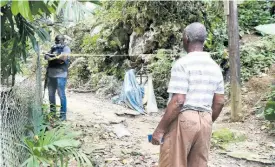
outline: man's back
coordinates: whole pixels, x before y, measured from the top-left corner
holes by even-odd
[[[185,28],[183,32],[183,46],[188,55],[178,60],[173,67],[171,71],[171,77],[168,89],[168,93],[172,93],[173,95],[160,122],[157,127],[152,136],[152,144],[157,145],[161,144],[162,139],[164,141],[161,146],[160,152],[159,167],[207,167],[209,148],[210,150],[210,140],[212,129],[212,124],[218,117],[224,105],[224,89],[222,72],[220,68],[211,58],[207,52],[203,52],[204,44],[207,38],[207,32],[205,26],[200,23],[192,23]]]
[[[214,93],[223,94],[224,90],[223,85],[223,78],[222,73],[220,68],[214,60],[213,61],[208,52],[191,52],[184,57],[183,57],[176,62],[172,69],[172,74],[168,92],[176,92],[186,94],[186,100],[182,110],[188,110],[207,111],[211,111],[211,109]]]

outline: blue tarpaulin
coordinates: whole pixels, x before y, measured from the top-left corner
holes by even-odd
[[[138,112],[143,114],[145,112],[142,101],[144,94],[144,87],[139,85],[136,80],[136,77],[133,69],[131,69],[127,71],[124,78],[124,81],[121,93],[117,100],[114,102],[118,104],[124,103],[125,104],[132,109],[138,111]]]

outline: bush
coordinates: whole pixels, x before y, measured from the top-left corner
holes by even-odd
[[[92,165],[90,159],[86,155],[79,151],[79,147],[81,143],[77,139],[78,136],[79,138],[79,134],[72,131],[67,127],[69,126],[60,123],[52,117],[45,113],[50,108],[43,106],[44,112],[39,114],[35,111],[32,112],[32,124],[28,128],[28,135],[23,137],[23,145],[20,146],[24,147],[28,152],[28,158],[20,165],[23,166],[39,167],[58,166],[63,167],[68,166],[69,160],[74,159],[81,165],[86,164],[90,167]],[[54,121],[54,127],[53,125],[51,121]]]
[[[266,24],[273,23],[275,22],[275,18],[274,14],[272,17],[270,10],[270,9],[272,2],[268,1],[246,1],[239,5],[239,24],[241,28],[242,31],[246,32],[261,24]]]
[[[274,45],[275,47],[275,38],[271,36],[267,36],[258,41],[248,43],[242,46],[241,47],[240,59],[241,63],[241,77],[243,81],[246,81],[252,77],[252,76],[257,75],[266,70],[273,64],[275,60],[275,56],[274,54],[275,50]]]
[[[149,71],[153,73],[153,79],[156,96],[159,105],[164,106],[168,97],[167,88],[171,67],[174,60],[174,56],[178,54],[173,52],[182,51],[182,33],[181,29],[191,22],[198,21],[205,24],[208,32],[208,37],[205,46],[205,50],[211,53],[212,58],[222,67],[226,81],[229,71],[228,40],[226,30],[226,19],[223,11],[219,10],[223,7],[223,2],[171,2],[157,1],[151,2],[109,1],[103,3],[103,7],[97,11],[95,17],[97,20],[92,29],[96,26],[101,26],[100,31],[95,34],[86,34],[81,42],[81,52],[92,54],[86,59],[88,65],[77,71],[77,84],[81,79],[87,81],[89,77],[98,78],[93,74],[101,73],[107,76],[115,76],[118,80],[122,80],[126,70],[130,68],[141,69],[141,64],[137,58],[122,56],[114,56],[117,55],[128,55],[128,50],[133,46],[129,46],[130,36],[134,30],[140,37],[149,32],[154,32],[154,47],[143,54],[152,54],[152,61],[148,64]],[[241,76],[243,81],[247,81],[251,76],[259,74],[267,69],[274,61],[274,49],[275,42],[273,37],[265,37],[262,40],[246,44],[240,48]],[[240,7],[240,25],[241,29],[251,29],[256,25],[271,22],[273,18],[268,11],[268,6],[269,2],[260,2],[244,2]],[[93,57],[93,54],[107,55],[104,57]],[[93,86],[99,81],[91,81]],[[79,76],[79,74],[88,76]]]
[[[268,100],[269,100],[266,105],[264,112],[265,119],[268,120],[275,120],[275,88],[273,85],[271,93],[268,96]]]
[[[171,70],[173,61],[174,61],[177,56],[179,56],[178,54],[174,53],[170,50],[164,50],[162,49],[157,51],[157,54],[151,56],[154,56],[151,58],[152,60],[148,66],[148,69],[150,73],[152,73],[153,78],[153,82],[155,94],[157,99],[157,102],[159,107],[164,107],[166,104],[166,100],[168,99],[169,95],[167,92],[168,84],[170,77]]]

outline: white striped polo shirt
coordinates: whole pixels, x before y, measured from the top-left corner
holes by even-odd
[[[187,110],[208,111],[212,111],[211,107],[212,107],[213,98],[214,94],[224,94],[224,84],[223,77],[221,69],[217,63],[212,59],[209,53],[205,52],[190,52],[190,53],[176,61],[171,70],[171,77],[168,88],[168,93],[177,94],[186,94],[186,99],[182,111]]]

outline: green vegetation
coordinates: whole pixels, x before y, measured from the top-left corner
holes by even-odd
[[[228,143],[229,144],[235,142],[241,142],[246,140],[246,136],[245,135],[240,133],[234,132],[227,128],[222,128],[224,129],[219,129],[213,132],[212,135],[211,142],[214,147],[217,146],[225,149]]]
[[[81,143],[76,139],[80,136],[67,127],[69,125],[62,124],[55,118],[54,118],[49,114],[45,114],[49,112],[47,106],[46,108],[44,104],[44,114],[32,113],[33,118],[32,125],[28,127],[28,135],[23,140],[23,145],[20,146],[24,147],[28,152],[28,157],[26,161],[21,164],[22,167],[27,166],[33,167],[44,166],[44,167],[56,165],[63,167],[68,166],[69,160],[75,159],[79,165],[87,164],[87,165],[91,166],[91,162],[89,158],[83,153],[78,150]]]
[[[241,76],[243,80],[243,81],[247,81],[249,79],[253,76],[257,75],[266,70],[273,64],[275,60],[275,56],[274,54],[275,50],[274,46],[275,44],[275,40],[274,36],[268,36],[260,39],[260,40],[248,43],[241,46]]]
[[[228,81],[229,71],[228,42],[226,28],[226,18],[224,15],[222,2],[204,1],[198,1],[194,2],[188,1],[181,2],[163,1],[146,2],[142,1],[108,1],[102,3],[102,7],[95,12],[94,20],[90,21],[86,25],[82,23],[79,26],[92,32],[90,33],[81,33],[74,38],[78,40],[71,46],[78,52],[92,55],[84,60],[88,63],[83,63],[82,73],[88,76],[81,76],[74,78],[72,82],[81,80],[85,83],[96,83],[99,81],[93,81],[97,74],[101,75],[114,76],[119,80],[123,79],[125,70],[132,68],[139,70],[143,62],[148,69],[148,71],[153,73],[153,81],[158,104],[161,106],[165,105],[168,97],[167,90],[170,69],[175,58],[180,56],[183,52],[182,41],[182,30],[187,24],[197,21],[204,23],[208,31],[208,37],[205,44],[205,48],[222,68],[226,81]],[[264,72],[274,61],[274,36],[258,37],[259,40],[249,42],[242,45],[240,54],[241,60],[241,71],[242,81],[245,82],[253,76]],[[239,6],[240,34],[241,38],[245,34],[255,32],[253,27],[262,24],[270,23],[274,21],[274,13],[272,13],[270,7],[273,2],[246,1]],[[78,24],[73,30],[66,32],[79,32]],[[144,56],[146,60],[142,60],[142,54],[148,54]],[[95,57],[95,55],[106,55],[103,57]],[[96,91],[96,87],[90,85],[92,89]],[[255,10],[252,15],[250,7]],[[124,56],[115,56],[117,55],[126,55]],[[134,31],[136,35],[132,35]],[[133,57],[133,54],[138,55]]]
[[[239,5],[239,24],[243,33],[250,33],[251,29],[253,32],[254,27],[263,24],[275,23],[275,19],[274,12],[272,16],[272,14],[271,7],[275,5],[275,2],[257,1],[247,1],[249,2],[245,2]]]
[[[182,29],[191,22],[200,22],[204,23],[208,31],[208,37],[205,44],[205,48],[222,68],[226,80],[228,80],[229,72],[228,42],[226,28],[226,18],[221,8],[223,8],[223,2],[203,1],[184,1],[179,2],[167,1],[154,1],[150,2],[140,1],[102,1],[101,6],[94,11],[94,16],[82,21],[73,28],[62,30],[73,38],[73,42],[71,46],[73,52],[80,53],[90,54],[90,57],[84,57],[79,64],[70,69],[70,82],[72,86],[77,88],[85,85],[93,90],[97,91],[100,76],[115,76],[116,79],[122,80],[125,72],[128,68],[140,69],[143,62],[148,68],[149,72],[153,73],[155,91],[158,100],[158,104],[163,105],[168,97],[166,92],[169,78],[169,71],[175,58],[180,56],[183,51],[181,37],[182,39]],[[27,58],[29,54],[36,55],[31,50],[33,47],[37,52],[37,42],[49,41],[49,32],[52,33],[58,29],[62,29],[60,25],[54,24],[53,28],[49,28],[47,21],[38,18],[48,18],[53,16],[57,20],[64,23],[68,20],[68,14],[69,6],[73,4],[78,6],[72,12],[81,14],[73,16],[73,20],[79,21],[86,11],[81,3],[76,1],[70,2],[62,2],[48,1],[38,2],[34,1],[21,3],[12,3],[14,1],[1,3],[2,21],[2,34],[6,34],[2,38],[1,75],[2,81],[8,81],[8,77],[22,71],[22,66],[20,63]],[[241,72],[242,80],[246,81],[251,77],[265,71],[274,61],[274,37],[267,36],[256,41],[245,43],[241,48]],[[255,32],[254,27],[263,24],[275,22],[273,7],[275,2],[268,2],[246,1],[239,5],[239,14],[240,36]],[[150,62],[144,62],[141,57],[142,54],[149,54],[145,59],[150,59]],[[18,9],[18,5],[26,6],[25,10]],[[94,0],[93,3],[99,3]],[[132,35],[134,31],[136,35]],[[12,80],[14,83],[14,76]]]
[[[138,71],[143,67],[152,74],[155,93],[159,107],[164,107],[168,98],[167,87],[170,76],[170,70],[174,61],[185,54],[182,45],[182,29],[192,22],[201,22],[207,27],[208,37],[205,43],[205,51],[210,52],[214,60],[222,67],[226,82],[228,81],[229,71],[228,43],[226,18],[224,14],[222,1],[128,1],[92,1],[92,3],[103,5],[95,10],[93,16],[85,7],[85,1],[54,1],[50,0],[38,1],[28,1],[1,1],[1,83],[8,85],[12,76],[11,86],[15,84],[15,75],[21,72],[25,72],[31,68],[21,65],[26,63],[28,58],[35,59],[40,52],[40,48],[47,49],[50,42],[56,33],[62,32],[72,37],[73,41],[70,45],[74,53],[81,53],[91,55],[86,57],[72,58],[69,76],[71,86],[75,88],[83,88],[91,90],[99,94],[110,95],[117,95],[126,70],[132,68]],[[65,125],[59,123],[49,115],[45,113],[38,115],[33,112],[32,125],[28,127],[28,134],[22,138],[22,145],[28,152],[28,158],[21,166],[66,166],[70,159],[75,159],[81,164],[90,164],[90,160],[82,153],[78,151],[79,144],[78,135],[67,129]],[[275,43],[275,36],[262,36],[263,34],[256,32],[254,28],[262,24],[275,23],[274,7],[275,2],[263,1],[245,1],[239,7],[239,14],[240,36],[242,41],[240,49],[241,75],[243,83],[253,76],[263,73],[274,63]],[[229,143],[245,140],[245,136],[236,134],[228,129],[221,129],[213,133],[213,145],[224,146]],[[274,89],[270,95],[264,112],[266,120],[275,120],[275,94]],[[244,40],[247,35],[255,37],[257,35],[256,41]],[[66,27],[70,22],[79,23],[75,26],[70,28]],[[86,15],[92,16],[86,19]]]
[[[30,54],[31,48],[38,54],[40,45],[45,42],[50,41],[50,32],[54,34],[54,30],[61,27],[65,27],[65,23],[69,21],[74,21],[76,22],[84,18],[84,15],[88,13],[88,12],[82,2],[76,1],[53,1],[49,0],[39,1],[30,1],[26,0],[22,1],[1,1],[1,48],[1,83],[5,83],[9,86],[8,80],[11,75],[12,77],[12,85],[16,84],[15,83],[15,74],[22,72],[20,64],[23,60],[25,63],[27,58]],[[58,23],[56,23],[49,18],[56,18]],[[92,2],[98,4],[98,1],[94,1]]]
[[[273,85],[272,90],[268,97],[268,101],[265,107],[264,111],[264,115],[266,120],[275,121],[275,89]]]
[[[9,79],[12,75],[12,80],[11,85],[15,86],[15,75],[24,71],[26,67],[22,68],[22,64],[26,64],[28,57],[36,57],[41,53],[40,49],[48,45],[46,42],[49,42],[52,35],[59,29],[65,27],[68,22],[77,22],[91,12],[86,10],[84,2],[76,1],[53,1],[49,0],[39,1],[15,1],[1,1],[1,74],[1,84],[9,86]],[[68,125],[54,124],[59,122],[47,114],[48,110],[39,115],[39,109],[34,109],[31,103],[27,103],[28,110],[32,110],[31,118],[24,118],[25,122],[21,122],[22,125],[29,124],[25,121],[30,121],[31,125],[28,125],[26,134],[22,138],[22,143],[16,143],[21,147],[25,148],[28,153],[28,158],[20,165],[29,167],[48,166],[59,166],[63,167],[68,165],[69,160],[75,159],[79,166],[85,164],[91,166],[90,160],[82,153],[79,150],[80,143],[77,138],[79,136],[67,128]],[[37,103],[36,106],[39,106],[39,95],[30,97],[23,97]],[[9,99],[4,102],[7,106],[13,99]],[[20,130],[17,131],[18,136],[10,136],[13,137],[19,137],[22,135]],[[30,113],[24,108],[20,112],[25,113]],[[16,163],[25,156],[21,154],[22,158],[15,159]],[[18,148],[11,148],[11,152],[14,152]],[[93,3],[99,4],[99,1],[93,1]],[[17,103],[18,106],[26,104]],[[14,160],[6,158],[9,162]],[[37,87],[41,84],[41,79],[38,84]],[[11,144],[5,141],[5,145]],[[42,93],[35,92],[38,95]],[[19,112],[17,110],[13,112]],[[2,100],[2,91],[1,98]]]

